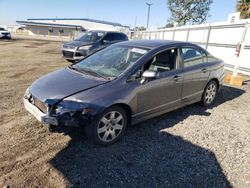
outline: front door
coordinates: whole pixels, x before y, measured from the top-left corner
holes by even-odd
[[[181,94],[182,86],[182,81],[183,79],[179,69],[179,62],[178,49],[174,48],[173,49],[169,49],[156,55],[148,62],[144,66],[144,70],[142,71],[148,70],[152,70],[156,71],[158,76],[152,80],[148,80],[145,84],[138,85],[137,92],[138,90],[137,97],[137,112],[135,115],[136,118],[140,118],[157,115],[161,114],[176,107],[180,105]]]

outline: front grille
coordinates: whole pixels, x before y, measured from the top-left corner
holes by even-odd
[[[81,56],[79,57],[83,56],[86,56],[86,53],[84,52],[82,53],[76,52],[75,56]]]
[[[44,104],[46,103],[44,103],[33,96],[32,97],[33,101],[31,102],[44,113],[47,113],[47,106]]]
[[[74,52],[68,51],[62,51],[63,55],[63,56],[71,58],[73,58]]]

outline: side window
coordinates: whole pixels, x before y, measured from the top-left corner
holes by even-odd
[[[110,41],[111,43],[112,39],[112,34],[108,33],[110,34],[108,34],[102,39],[105,40]]]
[[[175,49],[170,49],[160,53],[156,55],[145,63],[142,67],[135,72],[132,76],[134,79],[138,79],[141,78],[143,72],[144,72],[147,70],[153,70],[159,72],[163,72],[177,69],[177,49],[173,48]]]
[[[193,66],[198,64],[202,64],[204,61],[204,57],[207,55],[201,51],[199,51],[196,49],[192,47],[183,47],[181,50],[183,59],[184,67],[184,68],[187,67]]]
[[[122,34],[122,40],[128,40],[128,37],[124,34]]]
[[[171,49],[167,50],[158,54],[149,61],[150,62],[151,62],[149,66],[146,62],[145,66],[145,70],[150,69],[148,70],[153,70],[159,72],[163,72],[173,70],[177,68],[177,49]]]
[[[51,33],[53,33],[53,28],[49,28],[48,31]]]
[[[116,41],[121,41],[122,39],[122,35],[117,33],[114,33],[113,36],[113,40]]]
[[[62,33],[60,34],[64,33],[64,29],[59,29],[59,33]]]

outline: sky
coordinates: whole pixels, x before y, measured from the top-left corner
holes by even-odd
[[[148,9],[146,5],[146,2],[154,3],[151,7],[150,20],[149,27],[160,27],[165,26],[170,14],[167,8],[167,0],[0,0],[0,25],[12,26],[16,24],[16,20],[25,20],[28,18],[89,18],[107,21],[116,22],[133,27],[135,26],[146,26],[147,20],[147,13]],[[235,12],[236,0],[212,0],[214,1],[210,8],[211,8],[210,13],[211,17],[206,21],[209,22],[226,21],[229,13]]]

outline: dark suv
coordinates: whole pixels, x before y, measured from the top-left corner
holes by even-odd
[[[112,44],[123,41],[127,41],[129,39],[128,38],[124,33],[111,31],[100,31],[94,30],[96,31],[89,31],[79,38],[74,40],[75,41],[68,42],[63,44],[61,49],[63,57],[67,60],[71,62],[75,62],[76,61],[82,59],[86,56],[93,53],[94,52],[104,48]]]

